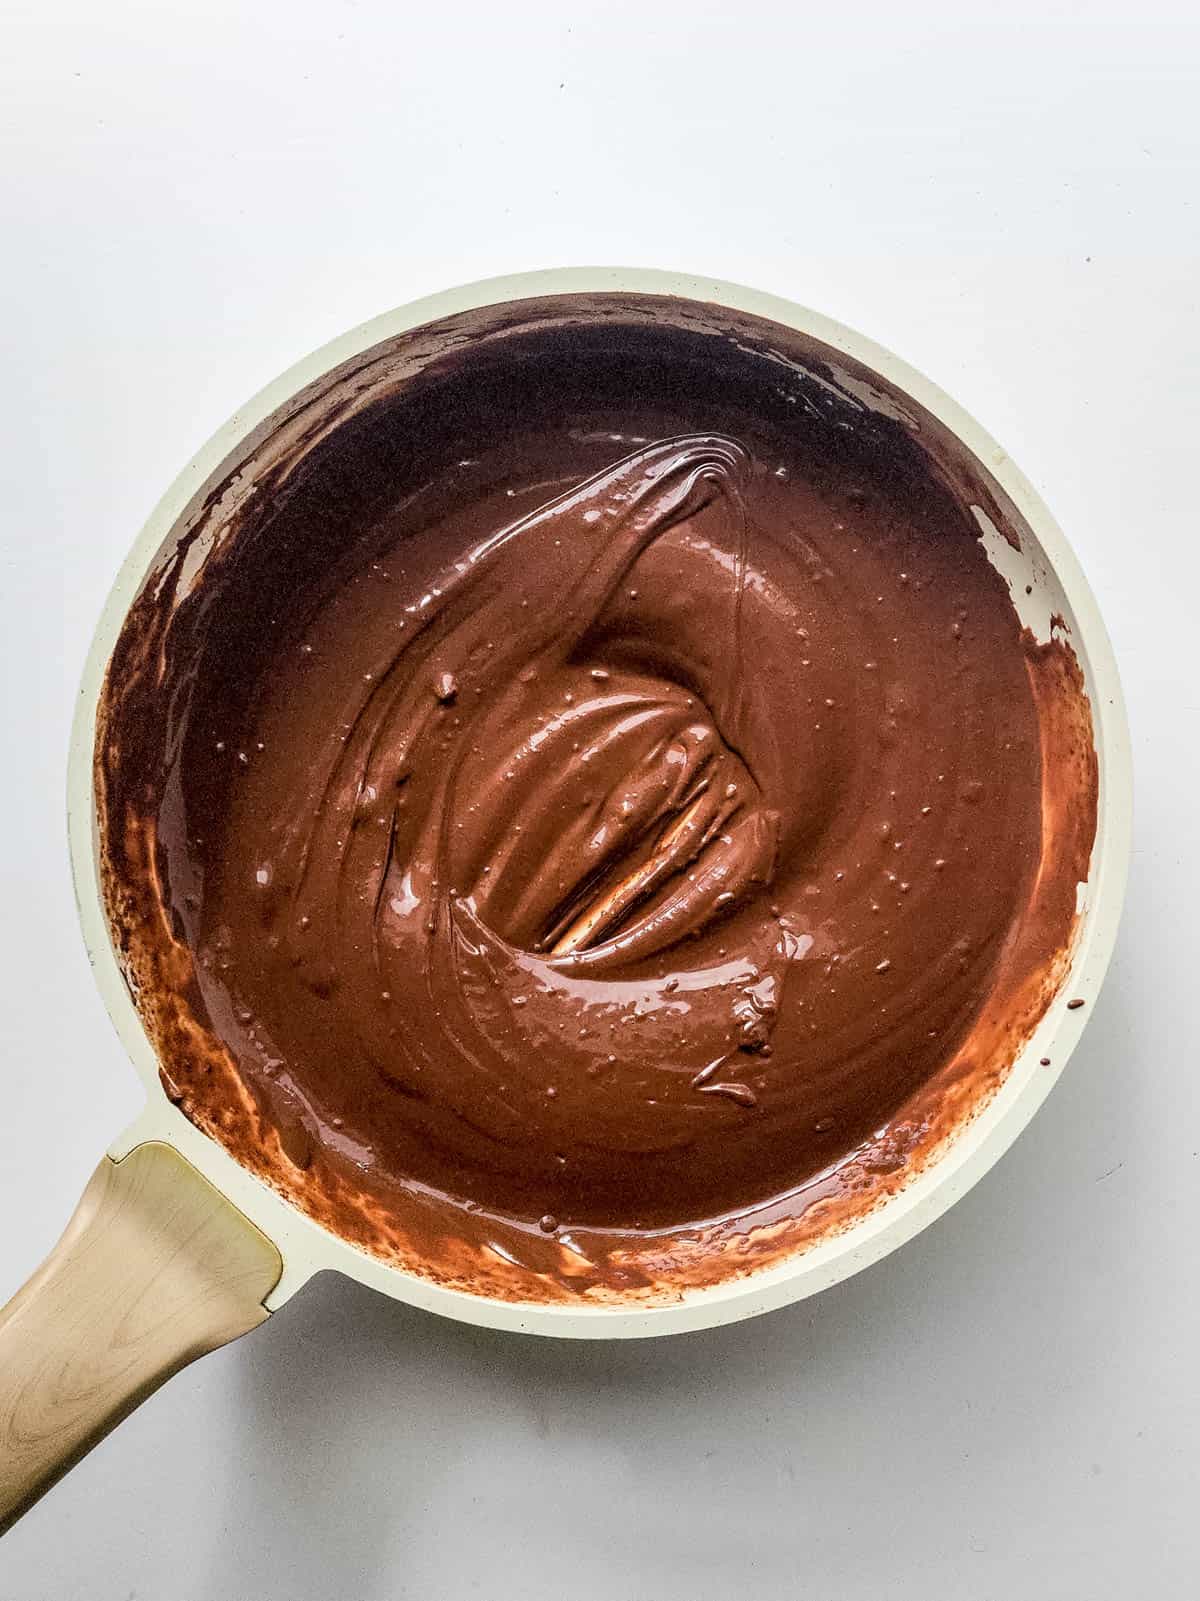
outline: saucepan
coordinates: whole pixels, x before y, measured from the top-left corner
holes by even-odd
[[[70,752],[68,815],[75,888],[87,948],[106,1006],[147,1091],[143,1113],[108,1147],[57,1247],[0,1315],[0,1525],[10,1522],[132,1408],[184,1364],[261,1324],[318,1272],[331,1268],[425,1310],[495,1329],[570,1338],[632,1338],[695,1330],[756,1315],[821,1291],[878,1260],[934,1221],[996,1162],[1046,1097],[1079,1037],[1112,951],[1130,849],[1131,773],[1125,716],[1109,640],[1076,558],[1042,502],[1001,448],[947,396],[901,361],[851,330],[785,300],[705,278],[645,270],[581,269],[532,273],[449,290],[379,317],[308,357],[245,405],[186,467],[154,512],[122,568],[100,620],[80,689]],[[1066,630],[1088,702],[1098,788],[1097,825],[1086,882],[1079,884],[1074,939],[1035,1027],[1018,1038],[994,1088],[918,1170],[838,1228],[815,1234],[777,1258],[661,1295],[518,1299],[459,1283],[342,1238],[192,1123],[163,1087],[161,1056],[138,1008],[136,984],[114,936],[101,880],[102,852],[94,767],[106,672],[133,605],[204,519],[216,529],[227,502],[253,489],[240,469],[277,439],[300,440],[314,405],[335,380],[361,405],[386,370],[390,383],[425,329],[453,324],[462,340],[515,324],[564,296],[577,303],[623,296],[646,318],[660,314],[771,326],[810,353],[812,370],[863,413],[898,418],[936,446],[949,470],[971,485],[987,553],[1008,584],[1021,620],[1040,640]]]

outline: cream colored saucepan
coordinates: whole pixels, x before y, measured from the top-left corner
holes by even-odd
[[[899,360],[853,332],[786,301],[708,279],[640,270],[581,269],[533,273],[454,289],[381,316],[307,358],[241,409],[184,470],[153,514],[123,566],[100,622],[82,683],[72,738],[68,800],[74,879],[85,939],[105,1003],[147,1089],[146,1109],[101,1160],[62,1239],[42,1266],[0,1314],[0,1527],[6,1526],[143,1398],[186,1363],[260,1324],[318,1271],[333,1268],[416,1306],[488,1327],[576,1338],[624,1338],[693,1330],[751,1316],[820,1291],[882,1257],[938,1217],[995,1163],[1045,1098],[1081,1032],[1087,1010],[1067,1008],[1067,996],[1093,1000],[1110,957],[1124,888],[1130,844],[1131,780],[1127,730],[1117,675],[1104,626],[1072,551],[1034,491],[995,442],[951,400]],[[193,524],[211,486],[226,480],[264,436],[282,427],[334,373],[371,369],[367,353],[440,319],[470,313],[485,327],[492,309],[510,324],[523,302],[607,292],[701,302],[708,317],[721,311],[764,318],[798,333],[866,408],[923,419],[1019,528],[1021,551],[984,529],[989,555],[1008,580],[1023,621],[1044,639],[1054,613],[1066,621],[1091,703],[1100,780],[1098,830],[1068,975],[995,1096],[907,1186],[852,1226],[769,1268],[658,1304],[520,1305],[451,1289],[373,1257],[323,1229],[239,1165],[222,1147],[196,1130],[162,1092],[155,1054],[118,966],[99,890],[93,760],[97,707],[107,662],[133,599]]]

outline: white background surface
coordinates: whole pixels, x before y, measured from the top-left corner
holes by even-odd
[[[1068,1073],[1017,1148],[944,1220],[885,1263],[813,1301],[744,1326],[664,1342],[586,1347],[502,1337],[438,1322],[336,1279],[317,1282],[259,1332],[174,1379],[35,1509],[0,1546],[0,1601],[373,1601],[392,1597],[639,1601],[1008,1601],[1194,1597],[1200,1557],[1200,1093],[1196,1033],[1200,691],[1196,670],[1200,432],[1200,21],[1194,5],[707,3],[439,5],[152,3],[8,2],[0,45],[0,329],[0,958],[5,1006],[0,1052],[0,1295],[14,1289],[54,1240],[105,1143],[137,1111],[138,1090],[92,988],[72,908],[62,808],[68,719],[91,629],[117,565],[152,503],[196,447],[244,398],[310,348],[377,311],[456,281],[534,266],[605,262],[690,268],[788,295],[864,330],[923,369],[980,418],[1045,494],[1080,554],[1113,635],[1132,715],[1139,809],[1129,907],[1109,983]]]

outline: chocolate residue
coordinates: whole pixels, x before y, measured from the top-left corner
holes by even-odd
[[[872,413],[838,387],[813,346],[767,323],[678,302],[594,296],[473,313],[382,346],[308,393],[211,492],[131,612],[110,666],[97,746],[98,795],[109,912],[130,982],[164,1062],[164,1082],[190,1118],[322,1223],[413,1271],[506,1298],[652,1298],[745,1271],[848,1222],[900,1186],[995,1087],[1061,981],[1096,826],[1096,766],[1083,681],[1066,641],[1034,642],[987,557],[937,429]]]

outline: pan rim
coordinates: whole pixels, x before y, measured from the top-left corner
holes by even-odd
[[[109,1015],[148,1092],[147,1107],[109,1152],[118,1158],[148,1138],[172,1144],[278,1245],[285,1262],[283,1277],[267,1302],[274,1309],[316,1272],[334,1269],[418,1307],[479,1325],[562,1337],[617,1338],[693,1331],[765,1312],[819,1292],[882,1258],[937,1219],[1000,1159],[1049,1093],[1079,1038],[1092,1008],[1068,1010],[1066,996],[1095,999],[1115,942],[1131,850],[1132,778],[1128,727],[1116,664],[1102,619],[1074,552],[1038,494],[991,436],[949,396],[899,358],[848,327],[783,298],[704,276],[647,268],[579,267],[546,269],[460,285],[385,312],[304,357],[238,409],[185,466],[154,509],[121,566],[98,621],[77,697],[68,764],[68,832],[76,903],[93,972]],[[1075,625],[1072,641],[1095,689],[1092,708],[1100,776],[1100,802],[1088,904],[1064,984],[996,1095],[927,1167],[892,1197],[845,1229],[776,1265],[661,1304],[573,1305],[502,1301],[435,1283],[370,1255],[307,1217],[196,1128],[166,1099],[158,1079],[158,1061],[119,968],[100,894],[92,764],[96,713],[105,669],[130,604],[162,547],[214,474],[257,428],[318,378],[383,341],[447,316],[548,296],[610,292],[697,301],[766,319],[806,335],[872,370],[931,414],[982,467],[1029,525],[1070,603]]]

